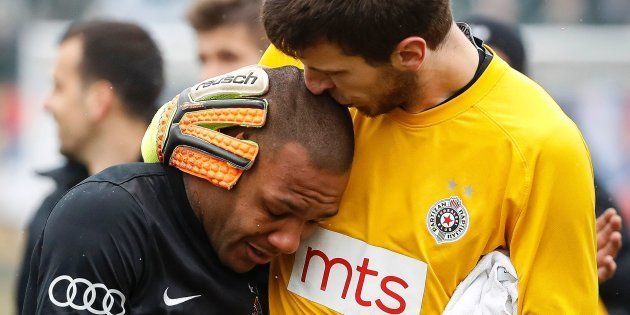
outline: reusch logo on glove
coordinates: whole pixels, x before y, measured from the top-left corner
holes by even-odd
[[[266,72],[261,67],[253,65],[239,69],[229,73],[211,78],[200,83],[192,87],[189,95],[191,101],[203,101],[211,99],[228,99],[251,96],[259,96],[265,94],[268,88],[269,80]]]
[[[196,87],[196,91],[197,90],[222,83],[226,83],[245,84],[243,85],[250,84],[254,85],[258,78],[254,73],[255,72],[251,72],[247,75],[229,75],[208,80],[203,82]]]

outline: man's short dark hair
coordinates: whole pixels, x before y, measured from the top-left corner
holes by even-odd
[[[262,49],[266,48],[269,43],[265,35],[260,16],[262,0],[196,0],[187,11],[187,18],[189,22],[196,31],[200,32],[212,30],[222,26],[244,24],[248,29],[250,36],[257,41],[257,45]]]
[[[381,63],[388,62],[391,54],[399,42],[410,36],[419,36],[425,39],[430,49],[437,49],[443,41],[452,25],[453,21],[449,0],[398,0],[394,1],[380,0],[266,0],[263,5],[262,15],[264,26],[270,41],[282,51],[294,57],[300,57],[305,50],[321,39],[339,45],[346,55],[359,55],[371,63]]]
[[[84,84],[98,80],[105,80],[110,82],[126,110],[131,114],[149,122],[156,110],[156,101],[164,85],[162,58],[156,44],[145,30],[137,25],[129,23],[106,21],[89,21],[72,24],[62,37],[60,43],[76,37],[81,38],[83,50],[80,71]]]

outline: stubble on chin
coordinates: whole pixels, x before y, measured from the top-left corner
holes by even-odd
[[[403,108],[409,105],[414,96],[417,92],[417,79],[414,73],[403,72],[392,69],[384,70],[384,91],[378,99],[375,106],[367,110],[359,108],[357,108],[359,111],[369,117],[374,117],[388,113],[399,107]]]

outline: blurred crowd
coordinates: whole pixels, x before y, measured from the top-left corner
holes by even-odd
[[[0,163],[0,181],[3,187],[0,196],[0,313],[9,313],[13,306],[13,291],[17,277],[20,254],[28,235],[23,232],[29,219],[53,188],[53,180],[36,174],[65,164],[65,159],[58,149],[64,145],[57,136],[61,123],[46,112],[44,107],[54,115],[67,115],[51,108],[50,92],[56,88],[53,76],[60,38],[72,21],[97,18],[128,21],[142,26],[156,42],[164,60],[164,85],[161,96],[151,99],[155,108],[169,97],[202,78],[206,78],[257,61],[267,44],[258,33],[250,47],[220,50],[208,44],[229,36],[232,40],[257,33],[248,26],[233,22],[230,29],[216,29],[225,20],[239,21],[239,16],[217,15],[214,22],[207,25],[198,21],[212,18],[207,16],[200,18],[190,14],[194,1],[160,0],[136,0],[123,3],[95,0],[0,0]],[[598,179],[598,196],[603,196],[601,209],[614,205],[628,223],[630,219],[630,124],[626,123],[630,117],[630,45],[625,42],[630,31],[630,0],[462,0],[453,2],[455,17],[481,24],[470,17],[484,16],[506,24],[520,27],[518,32],[524,41],[522,67],[551,93],[579,125],[589,143]],[[477,28],[477,35],[492,41],[491,35],[484,25]],[[101,169],[83,170],[72,183]],[[627,309],[610,310],[614,314],[629,314]],[[230,47],[227,39],[220,47]],[[129,160],[138,159],[131,153]]]
[[[630,9],[630,2],[622,0],[502,0],[463,0],[453,2],[455,13],[466,12],[491,16],[505,22],[516,23],[563,23],[567,24],[578,23],[601,24],[628,23],[630,19],[628,13]]]

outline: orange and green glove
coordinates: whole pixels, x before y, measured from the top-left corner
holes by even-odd
[[[251,167],[257,155],[259,148],[255,142],[235,138],[222,133],[220,129],[233,126],[252,127],[261,127],[265,124],[268,102],[260,96],[267,94],[269,83],[268,74],[260,67],[255,65],[242,68],[232,72],[206,80],[185,90],[159,109],[146,132],[142,142],[142,155],[145,162],[150,163],[158,162],[170,165],[192,175],[205,179],[222,188],[231,189],[236,183],[244,171]]]

